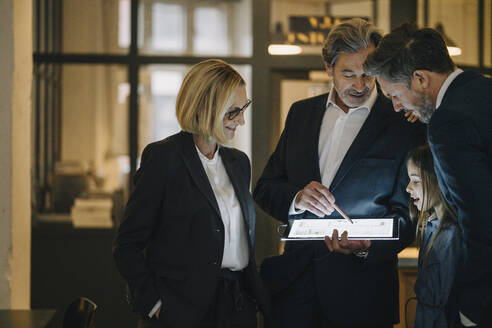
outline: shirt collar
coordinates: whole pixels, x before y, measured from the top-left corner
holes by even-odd
[[[378,93],[377,92],[377,88],[375,85],[374,88],[369,97],[363,104],[358,107],[350,108],[349,109],[350,113],[359,109],[366,108],[370,112],[377,98]],[[336,108],[341,110],[339,106],[336,104],[335,99],[336,91],[334,87],[335,86],[332,86],[327,100],[326,108],[329,108],[330,104]]]
[[[438,219],[436,214],[434,211],[428,218],[427,220],[428,222],[433,221]]]
[[[438,218],[435,212],[428,217],[426,221],[427,225],[427,226],[431,226],[435,228],[440,224],[440,218]]]
[[[437,96],[435,109],[436,108],[437,110],[441,104],[445,93],[452,82],[457,76],[463,72],[464,71],[460,69],[456,69],[450,74],[444,82],[439,91]]]

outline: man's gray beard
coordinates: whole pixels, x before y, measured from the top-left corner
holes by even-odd
[[[420,108],[418,109],[417,113],[419,116],[419,120],[424,123],[427,124],[429,123],[432,116],[435,110],[432,101],[429,96],[423,95],[422,94],[421,101],[422,99],[422,104]]]

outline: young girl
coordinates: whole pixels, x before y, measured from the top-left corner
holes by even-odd
[[[414,288],[418,301],[415,324],[415,328],[430,327],[434,328],[441,327],[453,327],[458,320],[458,312],[452,289],[456,271],[461,257],[461,235],[457,223],[457,216],[455,210],[447,204],[439,188],[434,169],[432,154],[427,144],[411,151],[407,164],[408,174],[410,181],[406,189],[410,196],[410,215],[417,223],[417,241],[420,248],[418,263],[418,276]]]

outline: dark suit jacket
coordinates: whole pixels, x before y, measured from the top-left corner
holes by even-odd
[[[148,145],[143,152],[141,164],[135,178],[135,187],[126,207],[124,219],[119,229],[114,248],[114,256],[118,270],[128,282],[131,302],[135,311],[146,318],[158,299],[162,300],[161,316],[172,327],[196,327],[212,302],[215,293],[222,260],[224,241],[224,228],[216,199],[196,150],[191,133],[181,132],[166,139]],[[255,212],[253,200],[249,191],[250,177],[250,162],[245,154],[233,148],[220,147],[219,152],[240,203],[246,229],[249,234],[248,238],[250,259],[245,275],[248,284],[260,307],[264,307],[264,299],[254,260],[254,250]]]
[[[273,292],[287,288],[308,265],[313,265],[319,302],[325,315],[332,321],[350,324],[390,323],[398,321],[398,296],[397,253],[413,241],[415,230],[408,217],[408,197],[405,190],[408,180],[405,161],[407,153],[410,149],[425,142],[425,130],[424,125],[407,123],[400,114],[394,112],[390,101],[380,94],[365,122],[342,162],[330,188],[338,205],[354,218],[394,216],[400,219],[400,241],[374,241],[368,256],[364,261],[352,255],[344,255],[329,252],[324,242],[291,242],[286,244],[284,255],[276,259],[269,259],[262,267],[262,273]],[[298,191],[312,181],[321,182],[318,151],[318,145],[321,122],[325,111],[328,94],[300,101],[292,105],[280,140],[254,190],[254,199],[264,210],[278,220],[286,222],[290,205]],[[311,213],[306,212],[296,218],[316,217]],[[338,213],[334,212],[330,217],[338,217]]]
[[[439,184],[447,200],[458,209],[458,218],[466,246],[465,266],[458,272],[457,285],[458,299],[460,310],[474,322],[478,322],[480,315],[492,294],[492,132],[492,80],[472,71],[459,74],[448,88],[440,106],[432,116],[429,126],[429,141],[434,157]]]

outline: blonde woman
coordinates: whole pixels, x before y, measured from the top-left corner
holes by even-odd
[[[176,113],[182,131],[165,139],[148,145],[143,152],[141,164],[135,178],[135,187],[126,207],[124,220],[119,229],[115,244],[114,255],[119,272],[127,280],[133,309],[145,319],[143,325],[147,327],[249,327],[256,327],[256,309],[265,309],[265,302],[254,259],[255,208],[249,191],[250,179],[250,163],[248,157],[239,150],[225,146],[234,136],[236,129],[245,124],[244,113],[251,101],[247,98],[244,80],[231,66],[220,60],[205,60],[192,67],[185,77],[177,98]]]

